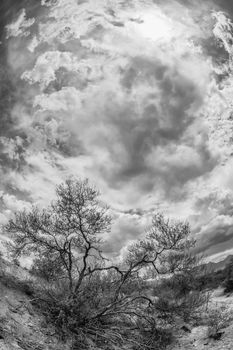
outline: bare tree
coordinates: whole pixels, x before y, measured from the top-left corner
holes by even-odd
[[[50,267],[55,278],[66,278],[69,282],[69,289],[71,294],[77,294],[84,278],[86,277],[96,269],[101,267],[103,259],[100,247],[102,237],[100,236],[110,230],[111,219],[107,212],[108,208],[102,205],[98,199],[100,193],[88,184],[88,180],[82,181],[68,180],[56,188],[57,199],[46,209],[41,211],[37,208],[33,208],[30,212],[23,211],[16,214],[14,219],[10,220],[6,226],[6,230],[13,235],[13,242],[11,246],[11,250],[14,256],[18,257],[22,255],[33,255],[38,261],[47,263]]]
[[[48,293],[49,297],[45,297],[45,293],[40,295],[40,306],[44,304],[44,311],[56,325],[63,329],[67,329],[78,338],[83,332],[91,337],[104,338],[113,343],[119,343],[119,339],[125,339],[122,331],[128,329],[127,337],[133,343],[138,339],[141,348],[150,348],[148,344],[144,347],[141,335],[148,326],[150,330],[151,348],[155,348],[154,339],[155,330],[157,326],[156,306],[146,290],[144,276],[147,270],[152,268],[156,276],[172,273],[179,273],[192,267],[193,259],[190,250],[194,243],[190,236],[190,229],[188,223],[168,221],[162,214],[157,214],[153,217],[151,229],[145,234],[143,239],[137,241],[128,248],[128,253],[120,264],[114,264],[106,259],[101,249],[103,245],[103,237],[111,228],[111,218],[108,213],[108,208],[99,201],[99,193],[96,189],[89,185],[88,181],[68,180],[56,188],[57,198],[45,211],[34,208],[30,211],[19,212],[6,226],[6,230],[12,234],[11,251],[15,258],[24,255],[34,255],[34,271],[49,281],[51,286]],[[140,334],[139,339],[136,334]]]

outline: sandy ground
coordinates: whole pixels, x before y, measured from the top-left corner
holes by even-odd
[[[224,332],[220,340],[209,339],[208,334],[208,326],[199,326],[191,328],[191,333],[179,332],[181,333],[177,335],[175,343],[167,350],[189,350],[193,349],[204,350],[233,350],[233,321],[231,321],[229,325],[220,331]],[[233,295],[229,295],[227,296],[223,294],[223,289],[219,288],[211,294],[210,302],[209,306],[215,308],[222,307],[226,307],[229,312],[233,318]]]

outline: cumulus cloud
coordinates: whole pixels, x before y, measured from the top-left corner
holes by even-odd
[[[35,96],[34,106],[39,106],[46,116],[46,111],[56,119],[60,121],[64,118],[64,110],[68,115],[63,122],[67,129],[72,130],[77,141],[87,153],[90,148],[95,146],[95,153],[102,153],[108,160],[106,167],[102,166],[102,176],[106,176],[109,184],[117,186],[137,176],[144,175],[149,178],[153,176],[159,178],[174,171],[173,177],[170,181],[171,187],[177,183],[177,179],[183,172],[185,176],[181,177],[184,182],[209,170],[214,166],[214,158],[205,142],[205,138],[196,135],[188,140],[185,134],[192,125],[195,130],[193,113],[199,113],[199,109],[203,102],[204,81],[197,84],[187,76],[186,67],[182,67],[181,71],[174,67],[167,66],[158,61],[153,61],[144,57],[137,57],[128,61],[127,66],[116,73],[117,69],[109,72],[105,66],[106,73],[102,81],[81,91],[73,87],[65,87],[55,92]],[[187,154],[178,159],[183,151]],[[176,177],[176,169],[180,168]],[[206,74],[206,83],[208,80],[208,74]],[[102,106],[97,102],[102,100]],[[145,178],[141,180],[144,186]],[[153,165],[153,158],[157,160]],[[184,159],[188,159],[185,165]],[[196,137],[202,140],[197,141]],[[179,168],[179,163],[183,165]],[[195,172],[195,168],[200,169]]]
[[[233,25],[231,21],[224,12],[218,12],[213,14],[213,16],[216,20],[216,23],[214,27],[213,32],[216,38],[221,42],[225,49],[228,53],[231,60],[232,50],[232,37]]]
[[[34,18],[26,19],[26,11],[27,10],[23,9],[22,10],[18,16],[18,18],[10,24],[6,26],[7,34],[7,38],[14,37],[22,36],[26,36],[30,35],[30,31],[29,28],[35,23],[35,19]]]
[[[79,78],[85,77],[85,79],[90,79],[94,78],[97,79],[97,77],[102,75],[101,72],[101,67],[105,63],[103,62],[104,58],[98,62],[92,59],[80,60],[71,53],[69,52],[52,51],[50,52],[46,52],[39,56],[34,67],[31,71],[25,71],[22,75],[22,79],[28,80],[31,84],[39,82],[42,89],[48,86],[50,82],[56,80],[56,72],[60,69],[58,68],[63,68],[67,71],[75,72],[81,77]]]
[[[4,225],[11,218],[13,214],[14,213],[20,210],[28,209],[32,208],[31,207],[30,203],[17,198],[17,196],[6,193],[4,191],[0,191],[0,206],[1,210],[0,221],[0,225]]]
[[[28,202],[44,203],[52,197],[54,185],[69,175],[87,177],[103,190],[105,200],[113,207],[116,220],[106,248],[108,252],[117,253],[134,238],[140,236],[156,208],[163,207],[168,214],[184,217],[191,220],[195,231],[207,251],[211,245],[222,243],[232,237],[230,215],[227,210],[229,199],[212,195],[212,190],[222,176],[221,164],[229,165],[232,123],[231,118],[232,77],[231,72],[232,40],[232,23],[225,12],[211,12],[216,6],[210,1],[197,7],[192,1],[176,1],[160,2],[136,0],[133,4],[122,1],[102,1],[100,5],[93,1],[58,0],[54,1],[42,1],[43,10],[34,17],[27,19],[27,11],[23,10],[7,28],[7,56],[9,68],[18,78],[14,80],[16,86],[15,101],[3,122],[7,135],[0,139],[1,147],[2,171],[8,174],[7,184],[13,186],[26,195]],[[216,60],[220,47],[227,55],[227,61]],[[206,198],[197,198],[197,194],[206,187]],[[232,189],[229,183],[224,183],[225,189],[229,194]],[[137,212],[132,211],[133,205],[139,208]],[[9,126],[5,119],[13,121]],[[5,202],[11,212],[10,203]],[[198,218],[200,226],[194,224]]]

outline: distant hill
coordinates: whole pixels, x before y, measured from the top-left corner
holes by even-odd
[[[210,262],[206,264],[204,264],[207,270],[207,272],[214,272],[225,269],[228,264],[229,264],[232,259],[233,261],[233,255],[231,255],[227,256],[224,260],[217,262]]]

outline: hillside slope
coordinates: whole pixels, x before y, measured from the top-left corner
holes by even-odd
[[[53,335],[53,329],[47,327],[46,323],[42,315],[37,312],[31,303],[33,297],[30,295],[30,291],[22,281],[27,275],[27,271],[19,267],[11,266],[10,264],[4,263],[4,273],[1,273],[0,280],[0,350],[64,350],[69,349],[68,345],[63,344],[60,339],[59,339]]]

